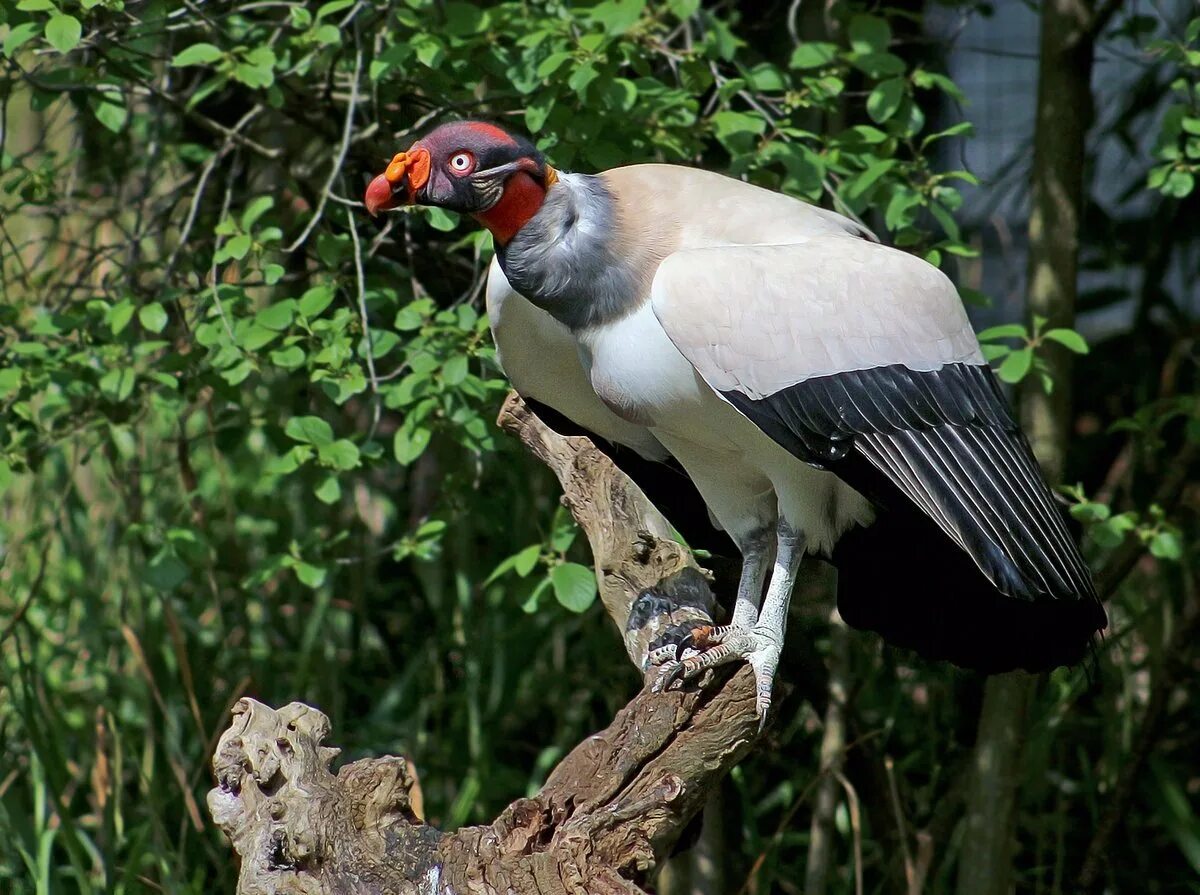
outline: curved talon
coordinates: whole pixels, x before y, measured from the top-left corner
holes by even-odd
[[[676,643],[675,648],[675,661],[679,662],[683,660],[686,649],[695,649],[694,645],[695,639],[692,632],[689,632]]]
[[[709,646],[719,641],[713,638],[718,629],[711,625],[702,625],[691,628],[678,642],[676,648],[676,661],[682,660],[685,650],[690,649],[696,652],[701,652]]]
[[[679,662],[666,668],[660,678],[662,691],[668,689],[677,682],[682,682],[686,676],[686,669],[683,662]]]

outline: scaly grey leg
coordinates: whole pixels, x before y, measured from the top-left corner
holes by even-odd
[[[781,518],[778,526],[776,559],[765,599],[754,630],[765,641],[748,658],[756,677],[756,703],[761,725],[765,720],[770,704],[774,677],[785,638],[789,605],[799,566],[805,552],[806,540]]]
[[[678,662],[665,665],[655,685],[656,690],[664,689],[677,680],[691,678],[708,668],[745,658],[754,670],[756,682],[756,708],[762,727],[770,706],[773,683],[786,631],[787,614],[792,590],[801,560],[805,552],[805,539],[781,519],[777,528],[777,544],[775,561],[763,606],[752,626],[739,624],[738,611],[749,603],[742,601],[742,587],[739,587],[739,601],[735,609],[735,624],[719,627],[697,627],[685,646],[699,651]],[[750,576],[743,569],[743,582],[748,597]],[[756,579],[761,588],[761,572]]]

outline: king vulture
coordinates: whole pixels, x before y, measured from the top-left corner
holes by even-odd
[[[722,175],[680,166],[644,163],[590,175],[557,172],[528,140],[488,122],[463,121],[441,125],[396,158],[368,187],[364,202],[370,213],[417,202],[471,215],[492,233],[497,251],[487,290],[490,319],[504,369],[519,392],[549,405],[593,433],[631,449],[647,460],[677,460],[744,558],[730,624],[691,632],[683,661],[672,661],[666,677],[690,677],[717,663],[746,659],[755,671],[759,717],[766,717],[798,565],[805,554],[828,555],[838,567],[838,607],[846,622],[921,653],[991,673],[1020,668],[1034,671],[1077,662],[1107,621],[1088,571],[971,328],[956,289],[938,269],[913,255],[879,244],[869,232],[843,216]]]

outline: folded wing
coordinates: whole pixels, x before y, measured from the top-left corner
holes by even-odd
[[[899,519],[916,512],[969,558],[1005,602],[1069,601],[1081,604],[1067,623],[1090,633],[1105,623],[1089,573],[1033,457],[980,350],[954,287],[937,269],[908,254],[860,240],[834,237],[794,245],[718,247],[677,252],[662,263],[653,285],[653,307],[669,337],[712,387],[773,439],[802,460],[832,471],[882,509],[884,518]],[[864,627],[882,627],[868,618]]]

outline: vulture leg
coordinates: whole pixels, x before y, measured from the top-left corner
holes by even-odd
[[[795,530],[781,516],[777,530],[777,555],[764,603],[754,630],[763,642],[761,647],[747,658],[755,671],[757,688],[756,701],[761,727],[770,706],[773,681],[785,636],[789,603],[801,561],[805,553],[806,541],[803,535]]]
[[[771,561],[769,538],[769,531],[761,531],[754,534],[738,545],[743,556],[743,562],[732,619],[732,627],[750,628],[757,622],[764,584]]]
[[[744,659],[753,667],[756,680],[756,708],[762,728],[770,706],[773,681],[785,637],[788,606],[800,563],[805,552],[806,540],[781,518],[777,528],[777,547],[774,567],[761,612],[757,612],[757,604],[765,569],[766,549],[748,553],[733,624],[718,627],[706,626],[694,628],[676,647],[676,661],[665,663],[655,684],[655,690],[664,689],[676,681],[694,678],[705,669]]]

